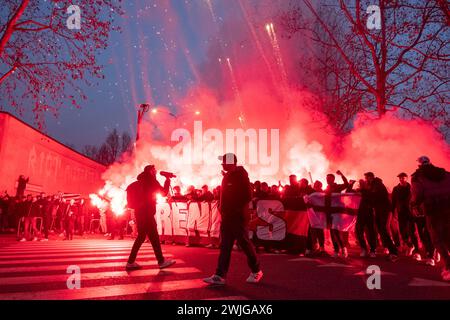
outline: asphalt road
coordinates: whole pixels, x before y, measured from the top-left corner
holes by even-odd
[[[144,244],[136,261],[144,266],[143,270],[126,272],[124,268],[132,243],[131,239],[107,241],[101,236],[78,237],[71,241],[63,241],[56,237],[47,242],[17,242],[13,236],[1,235],[0,240],[0,300],[51,299],[188,299],[259,300],[360,299],[450,299],[450,283],[440,280],[441,265],[431,267],[404,257],[395,263],[387,261],[384,255],[374,259],[360,259],[356,248],[350,249],[350,257],[344,260],[327,257],[305,257],[283,254],[264,253],[259,255],[264,276],[260,284],[249,284],[244,281],[249,273],[245,256],[240,252],[234,250],[226,287],[209,287],[201,279],[214,273],[219,250],[178,245],[163,245],[163,250],[167,258],[174,258],[178,262],[172,267],[160,272],[149,243]],[[376,265],[381,269],[380,289],[368,289],[366,269],[371,265]],[[68,286],[77,286],[75,270],[80,270],[80,288],[69,289]]]

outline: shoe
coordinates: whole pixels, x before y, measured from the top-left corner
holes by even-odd
[[[394,254],[390,254],[389,256],[389,260],[392,262],[394,262],[398,261],[399,258],[398,255]]]
[[[411,256],[413,253],[415,249],[415,247],[413,246],[411,247],[407,247],[405,253],[406,256]]]
[[[376,252],[375,251],[371,251],[369,254],[369,257],[372,258],[376,258]]]
[[[413,259],[417,261],[421,261],[422,259],[421,260],[421,255],[419,253],[415,253],[413,256]]]
[[[306,255],[311,255],[312,251],[308,249],[306,249],[305,254]]]
[[[263,276],[263,272],[261,270],[256,273],[251,273],[247,279],[246,282],[249,283],[257,283],[261,280]]]
[[[389,249],[388,248],[384,248],[383,253],[386,255],[390,254],[389,253]]]
[[[361,259],[362,258],[366,258],[368,255],[367,250],[363,249],[360,254]]]
[[[433,258],[437,264],[438,263],[439,263],[441,259],[440,253],[435,249],[434,252]]]
[[[343,259],[348,258],[348,251],[346,247],[345,246],[342,250],[342,251],[341,255]]]
[[[216,285],[225,285],[225,279],[215,274],[213,276],[206,278],[203,279],[204,282],[209,284]]]
[[[22,238],[18,241],[21,242],[26,242],[27,241],[26,238]]]
[[[114,237],[110,237],[106,240],[114,240]]]
[[[34,241],[38,241],[38,239],[39,238],[35,237],[31,240]]]
[[[434,266],[435,266],[435,260],[431,258],[427,259],[426,259],[425,263],[427,264],[425,265]]]
[[[339,256],[339,252],[337,251],[335,251],[333,255],[334,258],[338,258]]]
[[[49,241],[48,238],[44,238],[39,240],[42,242],[48,242]]]
[[[176,261],[174,260],[165,260],[163,263],[159,264],[159,268],[162,269],[169,267],[176,263]]]
[[[126,264],[126,268],[124,268],[128,271],[134,270],[138,270],[142,268],[142,266],[141,266],[135,262],[133,263],[128,263]]]
[[[446,281],[450,281],[450,270],[444,270],[441,274],[443,280]]]

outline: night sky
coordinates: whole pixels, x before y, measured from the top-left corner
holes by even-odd
[[[83,86],[84,92],[89,99],[81,102],[82,108],[78,109],[70,107],[61,110],[57,119],[49,115],[46,119],[46,133],[60,141],[81,150],[84,145],[100,145],[112,128],[117,128],[120,133],[126,131],[134,138],[136,127],[136,110],[138,103],[149,102],[153,105],[165,105],[176,112],[183,107],[175,104],[176,98],[182,98],[190,87],[199,83],[197,68],[205,61],[211,39],[216,36],[222,24],[228,19],[237,20],[242,19],[238,1],[212,0],[138,0],[136,1],[123,1],[123,13],[113,24],[122,28],[121,32],[110,32],[109,47],[98,56],[98,63],[104,66],[105,80],[99,80],[99,84],[92,87]],[[21,118],[29,123],[33,122],[31,114],[26,114]],[[259,3],[247,0],[247,5],[257,7]]]

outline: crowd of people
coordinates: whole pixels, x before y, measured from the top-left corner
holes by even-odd
[[[442,169],[432,165],[429,158],[424,156],[418,159],[419,167],[411,177],[413,189],[408,181],[408,174],[402,172],[397,175],[399,181],[390,194],[382,179],[371,172],[366,172],[363,179],[355,180],[348,180],[341,171],[326,176],[326,186],[319,181],[312,182],[305,178],[299,178],[294,174],[289,175],[289,185],[270,185],[266,182],[256,181],[250,184],[253,202],[260,200],[280,200],[286,209],[299,210],[306,208],[303,196],[322,191],[325,195],[325,207],[330,209],[331,193],[359,193],[361,197],[354,234],[330,228],[330,238],[333,250],[331,254],[335,257],[348,258],[349,238],[353,236],[360,248],[360,257],[375,257],[380,246],[392,261],[398,260],[399,254],[412,257],[418,261],[424,260],[429,265],[434,266],[440,259],[443,252],[448,265],[450,189],[449,173]],[[112,239],[117,236],[122,240],[126,231],[136,238],[136,229],[133,225],[134,217],[127,214],[120,216],[115,215],[109,210],[102,212],[91,204],[88,199],[66,199],[60,194],[51,196],[41,193],[37,196],[29,195],[10,196],[5,193],[0,199],[0,231],[18,231],[19,241],[48,241],[49,233],[55,233],[68,240],[73,239],[74,234],[81,235],[87,233],[100,232]],[[191,185],[183,195],[180,186],[174,186],[167,196],[168,201],[184,202],[219,201],[221,193],[220,186],[215,187],[211,192],[207,185],[203,185],[200,190]],[[326,239],[324,230],[309,227],[305,255],[328,255],[325,247]],[[336,183],[336,175],[340,177],[341,183]],[[439,182],[438,188],[434,183]]]

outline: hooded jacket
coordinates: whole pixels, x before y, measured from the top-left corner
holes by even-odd
[[[369,188],[369,196],[371,204],[376,210],[390,210],[391,204],[390,206],[389,194],[386,187],[385,186],[380,178],[376,177],[375,177],[373,181],[370,183]]]
[[[146,172],[142,172],[137,176],[137,181],[141,187],[141,193],[142,191],[140,209],[147,211],[149,211],[153,216],[156,212],[157,194],[160,192],[161,196],[166,196],[169,190],[170,180],[166,179],[163,188],[154,176]]]
[[[413,173],[411,181],[411,191],[412,195],[411,204],[414,207],[421,207],[426,215],[429,215],[437,209],[445,209],[450,207],[450,173],[442,168],[436,167],[431,164],[426,165],[422,165]]]
[[[251,190],[250,183],[247,171],[241,166],[237,166],[234,170],[226,172],[223,178],[221,186],[221,191],[219,209],[222,215],[223,220],[243,217],[243,212],[245,212],[251,199]]]

